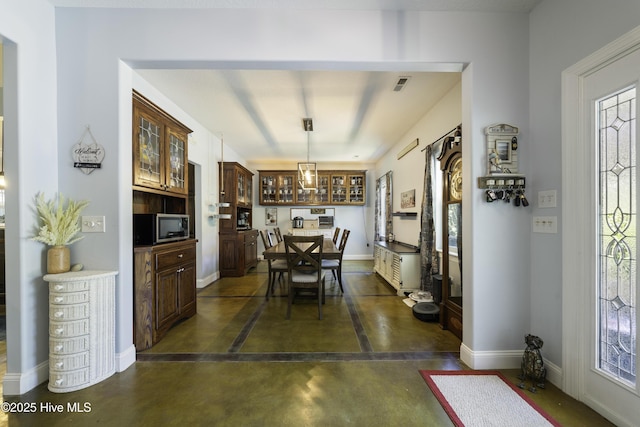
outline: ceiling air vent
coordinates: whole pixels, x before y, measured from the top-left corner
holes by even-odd
[[[406,85],[411,77],[407,76],[402,76],[400,77],[399,77],[394,88],[394,91],[398,92],[402,90]]]

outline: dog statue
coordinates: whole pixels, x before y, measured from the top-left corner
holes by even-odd
[[[543,389],[545,388],[546,370],[540,350],[543,345],[543,340],[536,336],[529,334],[525,336],[525,342],[527,346],[524,352],[521,364],[521,374],[517,377],[523,381],[517,385],[520,389],[525,389],[525,380],[530,379],[532,384],[528,391],[535,393],[538,387]]]

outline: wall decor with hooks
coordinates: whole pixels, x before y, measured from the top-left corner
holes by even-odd
[[[478,177],[478,188],[485,190],[486,202],[502,201],[509,203],[513,200],[515,206],[528,207],[529,203],[525,196],[525,188],[526,180],[524,175],[518,173],[518,138],[519,128],[506,124],[493,124],[484,130],[487,137],[487,175]]]

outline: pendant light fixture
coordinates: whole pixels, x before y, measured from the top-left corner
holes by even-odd
[[[310,139],[310,134],[313,130],[313,123],[311,118],[303,118],[303,127],[307,134],[307,163],[299,162],[298,165],[298,186],[304,190],[317,190],[317,164],[309,161]]]

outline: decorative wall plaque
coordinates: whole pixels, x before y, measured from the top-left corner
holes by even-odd
[[[74,167],[80,169],[84,174],[89,174],[95,170],[100,168],[105,155],[104,147],[98,143],[92,134],[89,127],[87,127],[79,141],[72,148],[72,158],[74,162]],[[91,137],[89,143],[84,143],[87,136]]]

